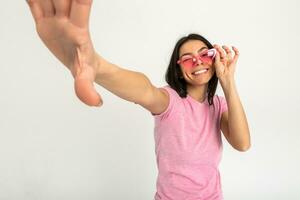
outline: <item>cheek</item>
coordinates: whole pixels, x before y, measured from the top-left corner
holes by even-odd
[[[188,68],[188,67],[181,66],[181,71],[184,76],[185,76],[185,74],[190,72],[192,68]]]
[[[195,67],[181,66],[181,70],[182,72],[186,72],[193,71],[191,70]]]

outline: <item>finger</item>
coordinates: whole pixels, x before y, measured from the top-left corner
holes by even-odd
[[[54,6],[52,0],[40,0],[43,11],[45,17],[53,17],[55,15],[55,11]]]
[[[92,5],[92,0],[72,0],[72,2],[70,14],[70,19],[72,23],[80,27],[87,27],[89,19],[91,7]]]
[[[220,63],[220,54],[217,50],[215,57],[215,63]]]
[[[225,45],[222,46],[222,47],[225,51],[227,55],[226,56],[230,59],[232,59],[232,51],[229,49],[230,48]]]
[[[225,58],[225,54],[222,48],[221,49],[219,45],[214,45],[214,46],[219,53],[220,55],[220,60],[224,60]]]
[[[43,12],[41,6],[38,2],[37,0],[26,0],[26,1],[29,6],[33,17],[35,21],[35,23],[38,23],[39,20],[44,17]]]
[[[61,17],[69,17],[70,14],[71,0],[52,0],[55,8],[56,14],[56,16]]]
[[[236,47],[232,46],[233,51],[234,49],[235,54],[233,60],[234,63],[236,63],[240,54],[238,49]]]

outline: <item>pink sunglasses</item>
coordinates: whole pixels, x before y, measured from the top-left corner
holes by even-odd
[[[213,49],[209,49],[203,52],[200,52],[197,56],[189,55],[182,56],[177,62],[177,64],[181,64],[186,67],[191,68],[189,67],[194,67],[198,65],[198,60],[199,60],[203,63],[208,63],[208,64],[212,63],[212,62],[216,55],[216,49],[212,48]]]

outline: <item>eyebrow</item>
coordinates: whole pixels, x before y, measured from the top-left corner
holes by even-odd
[[[203,47],[201,48],[196,52],[199,52],[203,50],[204,49],[209,49],[207,47]],[[185,55],[191,55],[193,53],[184,53],[184,54],[179,57],[181,57]]]

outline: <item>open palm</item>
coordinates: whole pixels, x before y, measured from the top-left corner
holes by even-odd
[[[70,70],[75,80],[74,85],[76,94],[81,101],[91,106],[101,106],[103,102],[100,95],[96,91],[93,84],[96,74],[98,65],[97,60],[97,55],[93,47],[88,27],[90,11],[91,10],[92,0],[27,0],[27,1],[36,24],[36,29],[39,36],[48,49]]]

